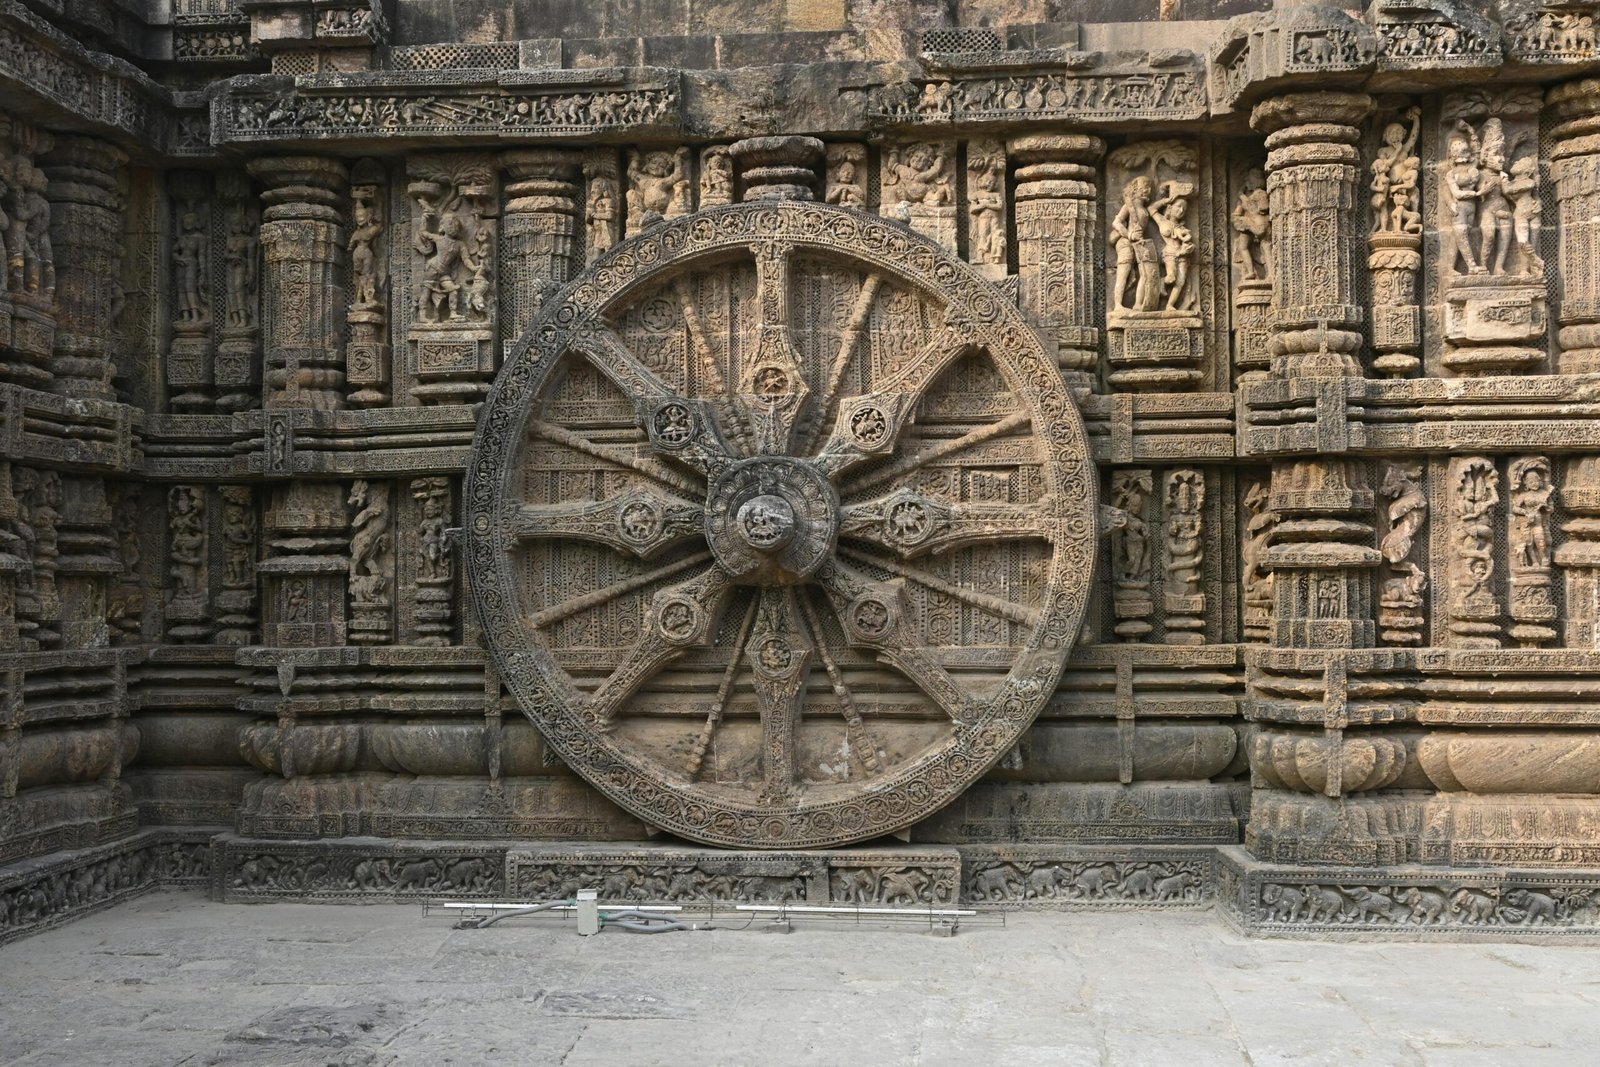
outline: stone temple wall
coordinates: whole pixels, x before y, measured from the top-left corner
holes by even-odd
[[[167,10],[106,0],[0,6],[0,941],[164,883],[207,883],[220,899],[532,898],[597,884],[609,898],[1210,907],[1258,933],[1573,936],[1600,926],[1600,3],[1377,1],[1368,9],[1198,0],[1070,5],[1039,0],[516,3],[179,0]]]

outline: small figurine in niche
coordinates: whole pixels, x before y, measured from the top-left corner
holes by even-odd
[[[372,201],[365,197],[358,197],[353,200],[352,209],[353,228],[348,241],[355,284],[353,305],[357,307],[371,307],[379,305],[381,282],[375,244],[385,230]]]
[[[726,149],[713,149],[704,154],[701,181],[701,206],[725,205],[733,202],[734,185],[731,159]]]
[[[826,191],[826,202],[840,206],[858,208],[864,206],[865,200],[864,192],[859,183],[857,165],[853,159],[845,158],[840,162]]]
[[[1156,309],[1160,296],[1157,276],[1159,253],[1149,234],[1151,215],[1149,205],[1154,192],[1154,181],[1147,176],[1141,175],[1130,180],[1124,189],[1122,206],[1115,217],[1111,229],[1110,240],[1116,256],[1116,271],[1112,302],[1117,310],[1151,311]],[[1131,308],[1127,301],[1130,286],[1135,290]]]
[[[614,242],[614,224],[616,217],[616,184],[610,177],[596,176],[591,180],[588,203],[587,230],[591,254],[596,255],[610,249]]]
[[[1487,273],[1474,254],[1470,234],[1477,218],[1477,203],[1481,195],[1478,186],[1480,171],[1477,163],[1476,134],[1465,121],[1457,121],[1458,134],[1451,138],[1448,148],[1448,163],[1442,170],[1440,183],[1441,213],[1449,224],[1441,230],[1441,257],[1448,271],[1456,272],[1458,262],[1464,265],[1468,274]]]
[[[1421,109],[1414,106],[1407,109],[1403,116],[1409,121],[1409,127],[1398,122],[1391,122],[1384,128],[1382,144],[1371,166],[1373,174],[1371,205],[1375,232],[1421,233],[1421,218],[1416,206],[1420,161],[1414,150],[1420,133]]]
[[[456,267],[465,257],[462,220],[453,212],[445,212],[436,231],[429,230],[426,215],[421,222],[415,248],[424,258],[418,314],[418,319],[427,323],[460,320],[457,297],[461,287],[455,276]]]
[[[628,164],[629,189],[627,203],[630,219],[630,230],[651,225],[665,217],[686,213],[688,209],[688,148],[680,148],[675,155],[664,151],[631,154]]]
[[[981,263],[1005,263],[1006,251],[1003,217],[1004,202],[1000,187],[1000,178],[1004,166],[997,160],[993,160],[976,171],[974,188],[969,199],[969,211],[972,227],[971,254],[973,261]]]
[[[1232,215],[1234,234],[1232,242],[1234,263],[1243,281],[1264,280],[1271,274],[1271,225],[1269,196],[1265,187],[1264,177],[1260,169],[1252,169],[1246,176]]]
[[[209,253],[207,236],[199,214],[194,207],[190,205],[180,219],[180,232],[173,247],[178,305],[175,318],[191,324],[206,321],[206,304],[205,277]]]
[[[1508,180],[1503,185],[1504,192],[1512,200],[1512,223],[1521,274],[1538,275],[1544,271],[1544,261],[1537,251],[1542,232],[1542,205],[1539,192],[1538,161],[1536,154],[1531,152],[1516,159],[1511,166]]]
[[[1539,461],[1519,464],[1510,505],[1511,519],[1511,541],[1515,557],[1522,567],[1530,569],[1548,569],[1551,564],[1549,537],[1550,519],[1553,509],[1552,497],[1555,489],[1549,482],[1547,469]]]
[[[1478,226],[1480,234],[1479,263],[1490,273],[1498,276],[1506,274],[1512,239],[1512,207],[1505,186],[1509,179],[1504,169],[1506,164],[1506,137],[1500,119],[1491,117],[1483,125],[1479,151]]]
[[[1192,263],[1196,248],[1192,228],[1185,223],[1188,201],[1194,190],[1191,183],[1171,181],[1164,184],[1164,195],[1149,205],[1149,212],[1163,240],[1162,254],[1165,270],[1163,282],[1168,292],[1166,310],[1188,310],[1195,302],[1189,283]]]
[[[902,150],[890,150],[885,183],[894,190],[894,201],[902,205],[947,206],[952,203],[952,192],[947,174],[951,158],[951,147],[947,143],[936,146],[918,142]]]

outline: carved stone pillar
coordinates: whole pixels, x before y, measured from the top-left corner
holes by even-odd
[[[1360,123],[1373,106],[1366,94],[1339,92],[1301,92],[1271,98],[1257,105],[1251,115],[1251,127],[1266,134],[1268,187],[1273,237],[1272,269],[1274,302],[1271,314],[1273,373],[1282,378],[1359,376],[1362,372],[1356,357],[1362,345],[1363,310],[1355,295],[1360,228],[1356,206],[1361,174],[1357,145]]]
[[[262,195],[264,207],[260,236],[265,266],[264,286],[266,370],[264,403],[269,408],[298,407],[331,410],[343,407],[344,367],[343,355],[346,295],[339,264],[346,245],[339,205],[348,173],[342,163],[316,156],[258,158],[249,163],[249,172],[265,186]]]
[[[1555,187],[1558,217],[1558,257],[1560,282],[1558,371],[1565,373],[1592,373],[1600,370],[1600,79],[1583,79],[1554,87],[1547,95],[1548,113],[1558,121],[1553,130],[1550,171]]]
[[[56,300],[58,317],[53,362],[53,391],[76,397],[110,400],[116,398],[111,383],[113,368],[108,358],[114,291],[120,275],[122,254],[120,170],[128,159],[124,151],[96,138],[62,134],[41,162],[48,179],[51,204],[50,232],[58,263]]]
[[[1273,644],[1281,648],[1370,648],[1375,642],[1370,573],[1384,558],[1371,546],[1374,493],[1367,485],[1364,465],[1334,460],[1291,460],[1274,463],[1269,509],[1280,517],[1264,557],[1274,576]]]
[[[104,481],[101,477],[73,477],[62,482],[61,516],[57,536],[58,553],[56,581],[62,606],[61,629],[63,646],[72,649],[104,647],[109,644],[108,609],[110,585],[121,569],[117,556],[117,542],[113,534],[113,516]]]
[[[1585,456],[1568,461],[1561,497],[1564,508],[1572,517],[1560,527],[1568,537],[1553,553],[1554,562],[1564,576],[1565,593],[1564,644],[1573,649],[1600,649],[1600,456]]]
[[[752,137],[736,142],[728,148],[739,174],[738,187],[743,189],[742,199],[747,202],[767,200],[797,200],[808,201],[816,199],[817,169],[823,162],[824,146],[817,138],[798,136]]]
[[[510,151],[500,158],[506,174],[505,203],[502,214],[499,288],[501,341],[506,351],[527,331],[543,302],[569,279],[580,256],[579,233],[581,153],[553,148]]]
[[[1010,139],[1007,150],[1016,164],[1015,209],[1020,303],[1055,349],[1070,386],[1079,394],[1092,391],[1100,341],[1100,316],[1095,280],[1098,246],[1097,163],[1106,147],[1098,137],[1078,134],[1031,134]]]
[[[352,389],[348,399],[353,407],[375,407],[388,403],[391,377],[391,350],[388,340],[389,302],[389,278],[388,175],[376,160],[363,160],[352,171],[351,200],[351,228],[347,243],[351,258],[351,301],[347,319],[351,330],[346,349],[346,382]]]
[[[30,576],[31,564],[27,547],[17,528],[19,517],[17,502],[11,492],[11,465],[0,462],[0,651],[18,651],[26,647],[19,626],[19,594]]]

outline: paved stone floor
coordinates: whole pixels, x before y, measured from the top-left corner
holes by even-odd
[[[461,931],[413,906],[218,905],[191,891],[156,894],[0,949],[0,1065],[47,1065],[378,1065],[557,1064],[592,1067],[667,1065],[817,1065],[1298,1064],[1532,1067],[1600,1063],[1600,946],[1341,944],[1246,940],[1209,915],[1162,913],[1010,915],[1004,926],[970,927],[951,939],[901,929],[804,928],[788,936],[730,930],[641,936],[612,931],[586,940],[558,921]]]

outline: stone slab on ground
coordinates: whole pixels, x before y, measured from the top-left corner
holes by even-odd
[[[1008,914],[1004,925],[967,926],[954,938],[930,938],[907,927],[805,926],[781,939],[733,929],[646,937],[615,932],[583,939],[562,919],[508,921],[486,930],[453,930],[447,918],[410,906],[221,905],[198,891],[158,891],[0,949],[0,1066],[9,1067],[288,1065],[463,1067],[505,1063],[599,1067],[887,1064],[941,1065],[1002,1064],[1369,1065],[1562,1067],[1591,1060],[1600,1029],[1600,948],[1579,945],[1337,944],[1248,940],[1208,914],[1178,911]]]

